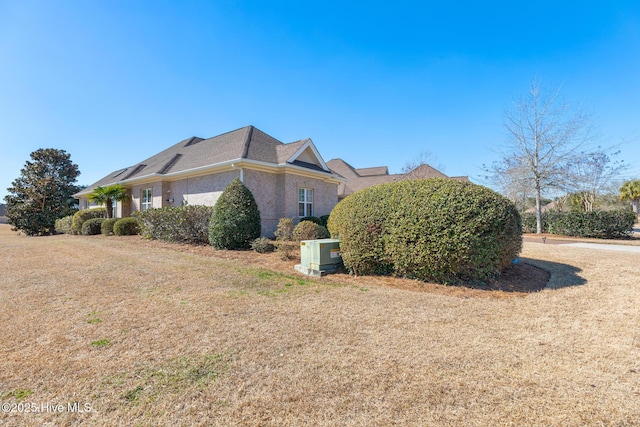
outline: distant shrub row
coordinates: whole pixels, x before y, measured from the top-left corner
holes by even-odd
[[[179,207],[168,207],[153,209],[137,212],[133,215],[139,220],[140,228],[140,234],[145,238],[161,240],[180,243],[203,244],[209,244],[209,224],[214,208],[205,206],[188,205]]]
[[[357,274],[390,274],[423,280],[444,283],[483,281],[492,279],[512,263],[521,250],[522,242],[520,217],[514,205],[506,198],[484,187],[470,183],[443,179],[430,179],[415,181],[403,181],[375,186],[357,192],[343,199],[332,211],[328,224],[332,237],[340,239],[340,248],[345,267]]]
[[[580,237],[603,238],[618,238],[632,236],[634,223],[637,219],[636,214],[630,210],[617,210],[615,211],[575,212],[543,212],[542,217],[542,231],[545,233]],[[523,231],[527,233],[536,233],[536,218],[535,213],[527,213],[522,215]]]
[[[75,214],[58,219],[55,223],[55,230],[57,233],[91,235],[96,235],[101,233],[105,235],[115,234],[116,235],[133,235],[138,234],[138,224],[136,218],[106,219],[106,211],[103,207],[102,208],[87,209],[76,212]]]

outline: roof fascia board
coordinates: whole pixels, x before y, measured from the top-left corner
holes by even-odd
[[[313,142],[310,138],[287,160],[288,163],[292,163],[294,161],[308,148],[310,148],[319,162],[321,166],[324,170],[329,171],[329,169],[313,143]]]
[[[137,185],[152,182],[159,180],[166,181],[173,181],[181,178],[188,177],[205,175],[216,172],[222,172],[239,168],[245,168],[274,173],[282,173],[286,172],[336,183],[344,182],[347,180],[329,171],[325,172],[316,171],[292,164],[286,164],[278,165],[271,163],[247,159],[235,159],[213,165],[209,165],[177,172],[164,174],[155,173],[116,182],[112,184],[131,185]],[[91,193],[93,190],[88,188],[84,191],[76,194],[78,196]]]

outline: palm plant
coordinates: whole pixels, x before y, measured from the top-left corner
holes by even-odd
[[[96,187],[92,193],[88,195],[89,200],[100,205],[104,205],[106,208],[108,218],[112,218],[113,206],[113,201],[123,201],[127,197],[126,188],[118,184],[102,187]]]
[[[619,197],[621,201],[629,201],[632,203],[633,211],[637,214],[639,214],[640,196],[640,180],[632,180],[624,183],[619,190]]]

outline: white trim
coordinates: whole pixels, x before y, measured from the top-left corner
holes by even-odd
[[[326,171],[330,171],[310,138],[288,159],[287,158],[287,163],[291,163],[297,159],[307,148],[310,148],[323,169]]]
[[[315,197],[313,188],[298,187],[298,218],[309,216],[313,216],[315,211],[314,206],[314,201]],[[303,206],[304,215],[300,215],[300,204],[304,205]],[[300,200],[300,191],[304,192],[303,193],[303,201]],[[308,196],[311,195],[311,201],[309,201]],[[311,208],[309,213],[309,207]]]

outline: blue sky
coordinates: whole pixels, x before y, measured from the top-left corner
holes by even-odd
[[[481,182],[482,166],[499,158],[494,149],[505,141],[503,114],[513,100],[526,92],[534,77],[549,89],[563,85],[563,96],[593,114],[603,145],[621,144],[622,158],[634,164],[624,177],[640,177],[640,5],[635,1],[438,2],[169,1],[0,1],[0,198],[34,149],[52,147],[66,150],[81,170],[79,184],[90,184],[113,170],[136,163],[189,136],[210,137],[251,124],[284,142],[311,137],[326,161],[339,156],[356,167],[387,165],[393,173],[424,150],[432,153],[448,175],[469,175],[474,182]]]

